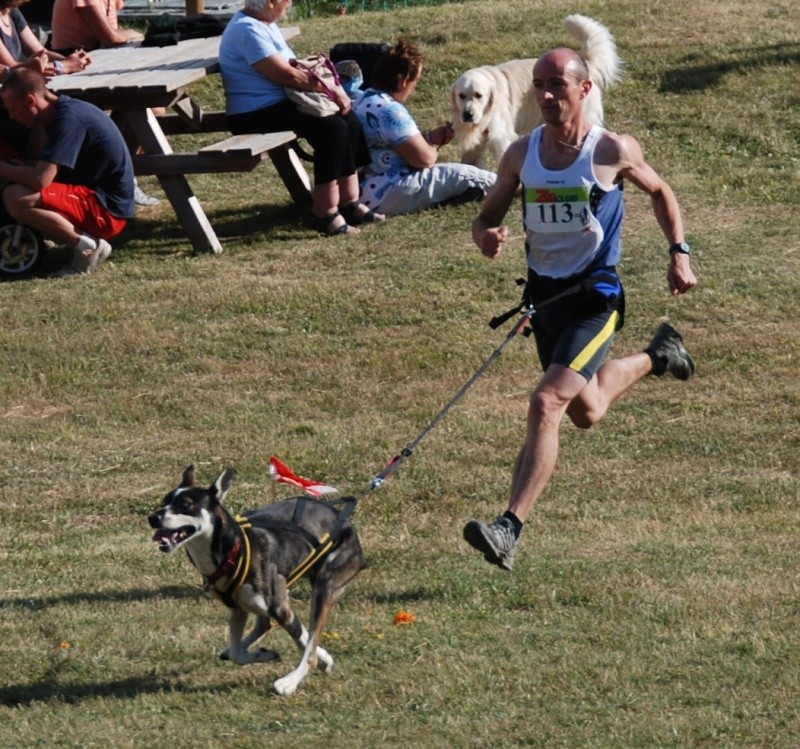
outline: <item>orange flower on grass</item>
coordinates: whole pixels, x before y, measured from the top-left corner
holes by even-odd
[[[416,622],[416,617],[412,613],[405,611],[399,611],[395,616],[394,621],[395,625],[399,625],[412,624]]]

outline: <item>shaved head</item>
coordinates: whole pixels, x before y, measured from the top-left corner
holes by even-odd
[[[590,76],[587,64],[581,55],[576,51],[570,48],[564,47],[551,50],[540,56],[534,66],[534,76],[537,70],[543,70],[549,67],[558,69],[565,75],[570,75],[574,77],[579,81],[587,80]]]

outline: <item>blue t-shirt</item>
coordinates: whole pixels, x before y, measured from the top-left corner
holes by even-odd
[[[135,214],[133,168],[129,151],[116,125],[102,110],[92,104],[60,94],[56,106],[56,114],[52,123],[45,128],[49,139],[40,157],[41,161],[57,164],[59,169],[56,181],[63,184],[82,185],[93,189],[102,205],[113,215],[120,218],[132,218]]]
[[[226,98],[226,109],[228,114],[239,114],[256,111],[278,103],[286,98],[283,86],[272,82],[252,67],[255,63],[279,53],[288,60],[296,57],[276,24],[263,22],[251,17],[242,11],[237,11],[227,25],[221,39],[219,53],[220,70]]]
[[[394,148],[420,132],[416,123],[407,108],[387,93],[369,88],[359,97],[354,106],[354,110],[358,116],[368,144],[372,162],[367,168],[361,185],[362,199],[367,205],[379,205],[387,190],[401,178],[415,171]]]
[[[0,40],[16,61],[21,62],[27,58],[22,48],[20,36],[23,31],[28,25],[26,20],[18,8],[12,8],[10,13],[11,29],[11,33],[9,36],[0,28]]]

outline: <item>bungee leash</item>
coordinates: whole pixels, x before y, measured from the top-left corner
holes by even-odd
[[[372,479],[369,484],[357,497],[362,497],[372,491],[381,487],[387,479],[399,469],[407,458],[411,457],[415,449],[422,441],[440,422],[451,409],[459,402],[486,371],[500,356],[509,343],[522,331],[525,335],[529,332],[526,328],[535,313],[535,309],[524,298],[520,305],[498,317],[492,319],[489,326],[496,328],[515,314],[522,312],[521,316],[498,347],[489,356],[470,378],[450,400],[426,425],[415,438],[394,457],[383,470]]]
[[[318,539],[309,536],[299,523],[306,499],[300,498],[292,521],[288,523],[269,523],[269,527],[295,532],[306,538],[310,547],[309,554],[287,575],[287,587],[290,587],[307,574],[338,545],[342,533],[361,498],[382,485],[413,453],[417,446],[440,422],[502,353],[505,348],[517,334],[524,330],[534,314],[534,308],[526,304],[523,296],[523,302],[510,312],[503,315],[501,322],[494,324],[497,317],[489,324],[496,327],[521,310],[522,315],[501,343],[448,403],[433,417],[413,440],[358,494],[325,501],[330,504],[338,503],[342,505],[333,528]],[[336,490],[332,487],[300,477],[274,456],[271,459],[270,470],[275,480],[295,485],[317,496]],[[226,605],[232,603],[230,595],[216,593]],[[242,532],[246,539],[246,518],[236,518],[242,525]],[[231,586],[238,587],[235,574]],[[259,523],[265,525],[263,518]]]
[[[343,504],[333,529],[318,539],[309,539],[311,548],[306,558],[295,567],[287,578],[287,586],[291,587],[319,563],[338,543],[342,532],[354,511],[359,500],[371,492],[382,487],[386,480],[398,470],[408,458],[412,456],[416,448],[466,394],[487,370],[502,354],[504,350],[519,333],[528,336],[531,331],[530,324],[536,311],[529,297],[526,281],[518,278],[517,285],[526,285],[521,302],[510,310],[491,319],[488,325],[494,330],[518,313],[520,317],[497,348],[488,357],[461,388],[406,446],[369,483],[360,493],[334,500],[325,500],[331,503],[337,502]],[[273,456],[271,460],[271,471],[276,479],[299,486],[312,494],[319,495],[336,489],[298,476]],[[540,308],[579,291],[583,285],[578,282],[552,297],[537,304]],[[299,516],[284,528],[305,534],[299,525]],[[295,513],[302,516],[302,502]]]
[[[418,444],[433,430],[450,410],[458,403],[485,372],[500,356],[509,343],[521,332],[527,337],[532,331],[530,325],[536,311],[553,303],[581,291],[586,285],[586,281],[578,281],[555,295],[534,305],[529,292],[527,279],[517,278],[516,284],[524,287],[521,301],[513,308],[492,318],[488,324],[493,329],[497,329],[516,314],[521,314],[520,318],[515,324],[501,343],[448,403],[436,414],[413,440],[395,456],[381,472],[374,477],[366,488],[355,497],[360,498],[372,491],[381,487],[388,478],[398,470],[407,458],[411,457]]]

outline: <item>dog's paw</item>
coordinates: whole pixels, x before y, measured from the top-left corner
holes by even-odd
[[[250,652],[253,658],[253,662],[262,662],[277,661],[281,660],[280,654],[276,651],[265,648],[258,648],[258,650]]]
[[[280,696],[289,696],[295,693],[306,674],[303,670],[296,669],[285,676],[278,679],[272,685],[273,691]]]
[[[234,662],[238,665],[245,665],[251,663],[260,663],[280,660],[281,656],[278,652],[265,648],[258,648],[257,650],[251,651],[243,651],[233,656],[230,654],[228,648],[219,654],[219,659],[227,661],[230,660]]]

